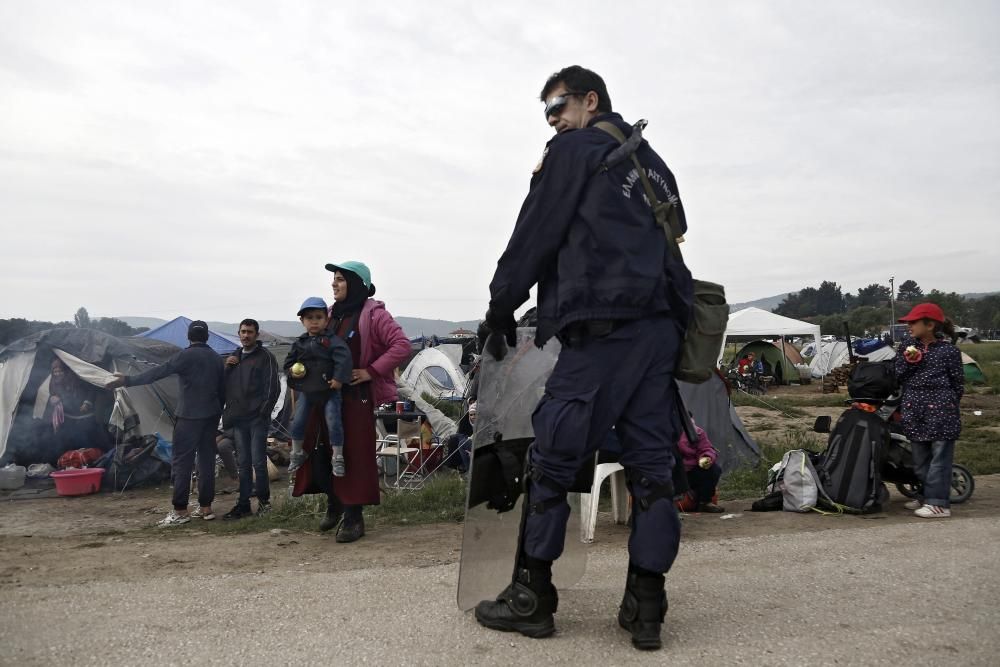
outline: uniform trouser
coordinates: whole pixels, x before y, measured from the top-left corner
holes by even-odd
[[[525,555],[542,560],[554,560],[562,554],[570,509],[564,498],[581,466],[590,463],[609,430],[614,427],[623,447],[620,463],[626,470],[635,502],[629,546],[630,562],[652,572],[667,572],[676,557],[681,525],[670,494],[649,503],[648,509],[640,509],[643,499],[672,482],[673,446],[679,435],[673,371],[680,345],[680,331],[674,319],[662,316],[628,322],[605,337],[587,339],[563,348],[545,387],[545,392],[532,417],[535,440],[529,457],[533,473],[528,486],[528,503],[546,508],[541,511],[530,510],[525,520],[522,548]]]
[[[267,435],[270,424],[270,416],[242,419],[234,423],[233,431],[237,452],[239,479],[239,494],[237,505],[244,509],[249,509],[251,491],[254,487],[254,477],[256,481],[256,495],[260,503],[268,503],[270,498],[270,484],[267,466]]]
[[[210,506],[214,499],[215,488],[216,432],[219,416],[197,419],[178,418],[173,434],[172,453],[173,505],[176,510],[183,510],[187,508],[189,501],[192,472],[196,453],[198,461],[198,501],[200,506]]]

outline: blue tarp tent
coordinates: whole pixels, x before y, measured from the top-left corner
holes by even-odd
[[[156,328],[138,335],[144,337],[171,343],[181,348],[186,348],[189,344],[187,337],[188,327],[192,320],[184,316],[180,316]],[[238,338],[218,333],[210,330],[207,344],[220,355],[231,353],[241,346]]]

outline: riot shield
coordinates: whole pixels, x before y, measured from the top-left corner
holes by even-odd
[[[485,499],[492,494],[484,487],[496,473],[495,469],[484,470],[482,463],[478,475],[476,471],[476,452],[489,447],[506,447],[517,456],[522,456],[533,435],[531,416],[544,391],[544,385],[554,365],[560,349],[559,342],[552,338],[541,351],[533,343],[535,328],[518,328],[517,346],[499,363],[487,354],[481,360],[477,409],[459,575],[457,602],[462,611],[472,609],[479,601],[495,598],[510,582],[514,567],[524,496],[520,496],[509,511],[501,512],[488,508]],[[582,578],[586,564],[586,548],[580,539],[580,499],[578,493],[568,493],[568,501],[571,509],[564,551],[553,567],[553,583],[562,589],[571,586]]]

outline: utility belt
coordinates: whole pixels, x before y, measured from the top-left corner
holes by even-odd
[[[565,326],[556,336],[562,345],[569,347],[579,346],[589,340],[606,337],[632,320],[600,319],[592,319],[573,322]]]

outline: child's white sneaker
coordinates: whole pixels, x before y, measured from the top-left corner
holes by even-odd
[[[343,455],[334,455],[332,458],[332,474],[336,477],[343,477],[346,475],[345,458]]]
[[[290,455],[289,460],[288,473],[291,474],[298,470],[305,462],[307,458],[305,451],[293,452]]]
[[[908,510],[917,510],[923,506],[923,502],[917,499],[912,499],[904,504],[904,508]]]
[[[933,505],[925,504],[914,512],[915,516],[922,518],[945,518],[950,517],[950,510],[951,509]]]

